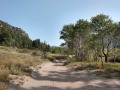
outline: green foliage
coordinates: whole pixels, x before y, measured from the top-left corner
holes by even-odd
[[[33,40],[32,43],[33,48],[40,49],[41,48],[40,45],[40,39],[35,39],[37,40]]]
[[[88,48],[89,39],[91,35],[91,26],[90,22],[89,22],[86,20],[80,19],[75,25],[69,24],[71,25],[65,25],[60,33],[61,34],[60,39],[64,39],[65,43],[68,48],[67,50],[68,54],[72,54],[77,56],[76,57],[82,60],[86,58],[84,54],[88,54],[89,53],[85,51],[88,50],[89,46]],[[80,57],[80,56],[81,53],[81,56],[84,56],[82,57]]]
[[[0,45],[6,46],[10,46],[20,48],[35,49],[41,50],[44,51],[50,51],[50,45],[49,45],[44,42],[45,43],[40,42],[40,39],[37,39],[32,41],[29,37],[27,33],[20,28],[15,27],[10,25],[9,24],[2,21],[0,21],[0,27],[1,25],[0,30]]]
[[[75,34],[74,29],[74,25],[72,24],[68,25],[63,26],[63,28],[61,32],[59,33],[61,34],[60,39],[64,39],[65,40],[65,44],[63,45],[67,45],[69,49],[69,51],[72,51],[74,46],[73,39],[74,41]]]
[[[0,21],[0,27],[1,25],[0,30],[0,44],[5,46],[9,46],[21,48],[31,48],[31,42],[32,42],[28,36],[25,32],[26,31],[24,31],[21,29],[10,25],[2,21]]]
[[[120,46],[119,40],[120,38],[120,24],[116,23],[114,23],[108,15],[100,14],[91,18],[90,22],[86,20],[81,19],[79,20],[74,24],[65,25],[60,33],[61,34],[60,39],[62,39],[66,42],[61,46],[66,46],[67,53],[70,55],[75,55],[77,59],[81,60],[79,61],[84,61],[93,59],[93,57],[95,61],[98,61],[98,58],[101,57],[101,61],[103,62],[102,60],[102,56],[106,57],[105,58],[105,62],[109,61],[108,60],[109,55],[111,50],[115,47],[115,48],[119,48],[117,47]]]
[[[57,54],[61,54],[63,50],[63,48],[59,47],[52,47],[51,50],[51,52]]]
[[[105,58],[105,62],[108,62],[108,57],[111,47],[111,45],[113,41],[115,38],[114,39],[114,34],[117,28],[116,27],[116,26],[111,19],[110,17],[109,19],[109,16],[102,14],[100,14],[98,15],[94,17],[93,16],[91,20],[92,24],[93,30],[97,35],[96,34],[97,38],[94,39],[98,41],[97,42],[100,46],[100,48]]]

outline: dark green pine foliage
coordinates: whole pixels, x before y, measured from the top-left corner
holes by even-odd
[[[41,49],[40,39],[35,39],[37,40],[33,40],[32,43],[32,47],[35,49]]]
[[[51,49],[50,45],[45,42],[44,43],[40,42],[40,39],[36,39],[32,41],[29,37],[27,33],[20,28],[12,26],[7,23],[0,20],[0,45],[4,46],[8,46],[13,47],[22,48],[35,49],[47,52],[50,52]]]
[[[20,48],[32,48],[32,41],[29,37],[27,33],[20,28],[19,28],[12,26],[5,22],[1,21],[0,22],[0,45],[7,46],[15,47]]]
[[[43,44],[41,41],[41,50],[44,52],[50,52],[51,50],[49,49],[51,49],[50,45],[45,42]]]

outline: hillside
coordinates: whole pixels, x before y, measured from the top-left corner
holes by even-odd
[[[31,40],[26,32],[20,28],[16,27],[13,26],[5,22],[0,20],[0,45],[10,46],[14,47],[23,48],[31,48],[32,43]]]
[[[38,49],[42,51],[50,51],[50,47],[51,49],[50,45],[45,42],[44,43],[39,41],[41,40],[39,39],[32,40],[28,37],[30,36],[23,30],[21,28],[15,27],[5,22],[0,20],[0,46],[7,46],[21,48],[34,49]]]
[[[45,62],[48,60],[46,59],[41,58],[42,56],[42,52],[34,50],[26,49],[19,49],[10,47],[0,46],[0,90],[9,90],[7,89],[8,87],[9,81],[13,81],[17,79],[18,78],[14,79],[13,76],[18,76],[16,77],[23,76],[30,76],[31,74],[34,70],[34,69],[39,68],[40,68],[41,63]],[[20,81],[23,82],[23,80]]]

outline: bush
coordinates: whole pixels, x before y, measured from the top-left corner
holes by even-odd
[[[4,82],[8,82],[9,80],[9,71],[4,69],[5,70],[0,70],[0,81]]]
[[[19,52],[22,52],[20,53],[16,52],[16,50],[12,51],[12,53],[10,53],[6,50],[4,50],[1,52],[0,53],[0,84],[1,82],[8,83],[9,79],[10,80],[9,76],[10,74],[15,75],[29,75],[29,77],[32,71],[32,68],[30,67],[37,67],[35,66],[42,64],[40,63],[47,61],[45,60],[44,60],[37,56],[40,55],[40,52],[34,52],[33,55],[38,55],[35,57],[34,58],[31,54],[31,50],[25,49],[19,49]],[[4,90],[6,89],[1,89],[3,87],[1,86],[0,86],[0,90]],[[28,54],[23,54],[26,53]]]
[[[107,78],[120,78],[120,63],[109,63],[111,62],[107,63],[104,63],[104,65],[102,68],[101,62],[96,62],[90,61],[92,62],[88,61],[84,62],[79,62],[74,60],[70,60],[65,63],[70,69],[77,70],[89,70],[87,71],[96,70],[94,71],[93,72],[93,73]]]
[[[40,52],[38,51],[33,51],[32,54],[34,56],[41,56]]]
[[[120,64],[120,50],[118,48],[115,52],[116,55],[114,56],[116,56],[115,61],[113,55],[110,55],[113,57],[109,58],[109,62],[119,62]]]
[[[30,63],[28,62],[26,63],[25,61],[23,62],[18,61],[16,64],[15,62],[13,66],[12,64],[10,68],[10,73],[14,75],[30,75],[32,71],[29,67],[30,67]]]

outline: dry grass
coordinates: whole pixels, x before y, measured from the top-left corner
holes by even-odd
[[[94,70],[97,70],[91,74],[95,74],[109,78],[120,78],[120,63],[104,63],[104,65],[102,68],[101,62],[95,62],[91,61],[81,62],[73,60],[70,60],[66,62],[65,65],[66,65],[70,68],[74,70],[86,70],[90,72]]]
[[[0,82],[0,90],[7,90],[7,84],[5,83]]]
[[[29,53],[27,53],[28,51],[24,50],[20,50],[26,52],[24,53],[18,52],[18,50],[13,48],[4,47],[0,46],[0,82],[4,82],[6,83],[8,82],[10,78],[9,77],[10,74],[15,75],[30,75],[32,71],[31,66],[33,67],[37,67],[36,66],[41,64],[43,62],[47,60],[45,60],[40,58],[40,56],[34,56],[30,54],[34,51],[30,50],[32,51],[29,50]],[[5,89],[1,89],[2,85],[0,83],[0,90],[4,90]]]

